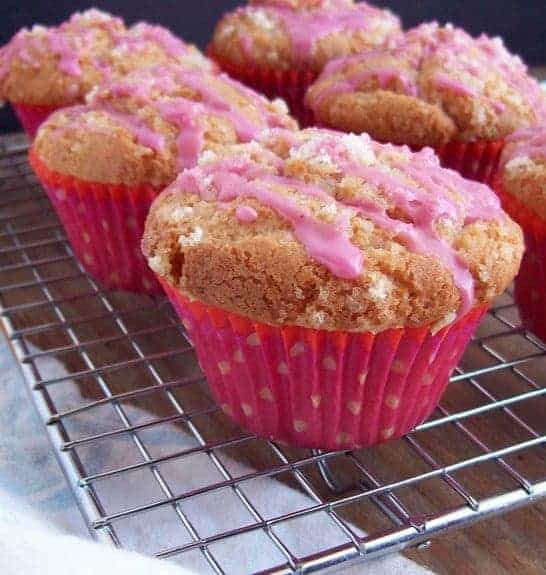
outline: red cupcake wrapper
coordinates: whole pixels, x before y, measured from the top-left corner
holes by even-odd
[[[433,335],[428,328],[392,329],[379,334],[338,332],[292,327],[277,327],[264,324],[196,302],[191,302],[163,281],[163,287],[186,327],[212,391],[223,410],[239,424],[259,436],[302,447],[333,450],[366,447],[405,435],[429,417],[447,386],[450,374],[457,364],[472,334],[486,311],[484,306],[477,308],[465,317]]]
[[[312,112],[304,104],[304,97],[308,88],[318,78],[318,73],[311,70],[300,70],[296,69],[286,70],[262,69],[249,65],[244,66],[224,61],[209,48],[207,52],[209,57],[217,63],[221,69],[235,79],[260,92],[269,98],[281,98],[285,100],[292,114],[299,122],[301,127],[308,127],[314,124]]]
[[[34,138],[38,129],[43,122],[47,119],[50,114],[59,109],[57,106],[43,106],[20,104],[11,104],[14,112],[26,133],[30,138]]]
[[[546,222],[515,197],[506,192],[500,178],[496,177],[493,182],[493,188],[500,198],[506,212],[522,227],[525,234],[526,248],[519,273],[515,281],[515,299],[519,309],[522,322],[525,328],[539,337],[546,342],[546,291],[544,287],[546,283]]]
[[[29,156],[30,162],[37,176],[47,193],[64,227],[73,250],[89,274],[107,288],[114,290],[124,290],[152,295],[162,293],[161,287],[147,264],[140,247],[145,221],[151,204],[161,191],[147,185],[131,187],[87,182],[49,170],[31,149]]]
[[[539,337],[546,343],[546,291],[544,287],[546,283],[546,229],[541,238],[538,238],[532,234],[526,234],[526,250],[519,273],[515,281],[515,299],[518,306],[522,322],[526,329]]]
[[[501,154],[505,143],[503,139],[491,141],[481,141],[464,143],[458,142],[452,142],[440,147],[434,149],[439,157],[442,165],[447,168],[453,169],[459,172],[465,178],[485,183],[490,184],[497,171]]]

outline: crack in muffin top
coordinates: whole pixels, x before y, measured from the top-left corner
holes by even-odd
[[[225,15],[216,27],[211,46],[213,53],[219,58],[239,64],[252,63],[264,68],[288,69],[293,68],[322,69],[326,62],[333,58],[383,45],[400,33],[400,20],[388,10],[378,8],[363,2],[355,2],[351,0],[253,0],[247,5]]]
[[[432,149],[413,154],[408,148],[377,144],[367,136],[344,135],[318,128],[297,132],[274,130],[264,133],[257,142],[203,155],[198,167],[184,172],[156,201],[149,215],[143,246],[151,267],[164,279],[190,297],[269,323],[291,323],[313,328],[380,331],[392,327],[443,325],[501,293],[516,274],[523,249],[520,230],[504,213],[495,194],[485,185],[467,181],[452,171],[442,169]]]
[[[322,123],[349,131],[365,131],[379,140],[411,145],[441,145],[453,139],[463,141],[501,138],[521,127],[546,119],[546,98],[538,83],[528,74],[528,69],[519,57],[509,54],[500,38],[490,38],[484,35],[474,38],[462,30],[449,25],[441,26],[436,23],[427,23],[408,31],[396,46],[331,62],[307,93],[306,102]]]
[[[92,87],[102,81],[118,78],[135,69],[154,64],[175,63],[189,67],[214,71],[216,66],[196,48],[182,41],[165,28],[141,22],[127,29],[122,19],[95,9],[80,13],[75,13],[69,20],[57,27],[34,26],[31,30],[21,29],[0,51],[0,98],[16,103],[58,106],[81,102]]]
[[[229,143],[249,142],[266,128],[280,127],[294,129],[298,126],[288,114],[284,102],[269,100],[223,74],[210,74],[198,69],[189,69],[176,65],[161,65],[138,70],[121,79],[106,83],[95,89],[89,94],[86,105],[67,108],[55,113],[43,124],[36,137],[34,148],[39,158],[52,170],[86,180],[107,183],[166,185],[174,180],[179,170],[194,166],[201,152]]]

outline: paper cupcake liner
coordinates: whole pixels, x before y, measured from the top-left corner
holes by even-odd
[[[221,408],[242,427],[260,436],[301,447],[333,450],[366,447],[405,435],[430,416],[448,384],[450,374],[457,364],[471,336],[485,312],[485,307],[476,308],[468,315],[433,335],[428,328],[389,330],[379,334],[338,332],[292,327],[277,327],[264,324],[196,302],[190,302],[172,287],[163,282],[163,287],[186,327],[212,391]]]
[[[519,273],[515,281],[515,299],[518,306],[522,322],[525,328],[539,337],[546,342],[546,247],[545,233],[540,239],[532,234],[526,234],[526,250]]]
[[[25,132],[30,138],[34,138],[37,131],[40,126],[48,117],[48,116],[59,108],[55,106],[40,106],[20,104],[12,104],[12,108],[23,128]]]
[[[493,182],[493,188],[500,198],[505,210],[522,228],[525,234],[526,248],[519,273],[515,281],[515,297],[524,327],[546,342],[546,221],[542,219],[519,200],[505,191],[500,178],[496,177]]]
[[[452,142],[434,149],[440,159],[442,166],[458,171],[465,178],[485,183],[490,183],[497,170],[500,158],[504,145],[504,140],[496,140],[492,141],[483,141],[463,143],[459,142]]]
[[[152,295],[162,293],[161,287],[148,266],[140,247],[145,221],[152,202],[160,191],[150,186],[131,187],[87,182],[49,170],[31,149],[29,157],[32,166],[56,211],[64,227],[74,253],[90,275],[108,289],[124,290]]]
[[[219,66],[222,70],[233,78],[258,91],[271,99],[280,98],[285,100],[292,115],[299,121],[301,128],[313,126],[313,114],[304,104],[304,97],[308,88],[319,77],[316,71],[292,69],[287,70],[261,69],[251,65],[244,66],[225,61],[215,55],[209,47],[208,54]]]

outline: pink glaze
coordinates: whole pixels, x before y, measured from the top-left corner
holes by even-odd
[[[177,138],[178,156],[178,168],[183,169],[195,166],[204,146],[204,129],[201,119],[208,114],[223,118],[232,124],[241,142],[249,142],[267,127],[275,128],[283,125],[281,117],[268,109],[266,100],[255,93],[224,75],[217,76],[219,82],[229,86],[249,100],[249,108],[253,105],[254,118],[249,117],[220,93],[208,75],[199,69],[186,69],[177,65],[161,65],[137,71],[123,79],[109,84],[105,91],[95,94],[90,103],[89,109],[103,109],[121,122],[123,126],[133,132],[140,143],[157,151],[163,149],[165,142],[163,135],[155,131],[135,114],[115,112],[116,108],[110,103],[109,94],[114,96],[135,99],[139,105],[153,107],[165,121],[175,125],[180,130]],[[201,100],[197,101],[173,95],[181,85],[187,86],[199,94]]]
[[[112,79],[115,71],[110,60],[123,57],[126,49],[132,52],[144,51],[154,45],[158,47],[169,57],[180,63],[191,52],[190,47],[164,28],[143,23],[139,23],[127,30],[122,20],[96,10],[90,10],[82,14],[76,13],[66,22],[57,27],[44,28],[42,34],[35,34],[35,28],[31,31],[24,29],[17,33],[8,44],[0,49],[0,83],[7,75],[14,59],[18,58],[30,66],[40,66],[39,60],[31,56],[30,50],[38,53],[49,50],[59,58],[59,70],[69,76],[80,77],[82,73],[80,62],[82,54],[86,51],[92,65],[102,73],[103,81]],[[99,30],[107,31],[113,48],[102,54],[93,54],[89,50],[96,40],[96,35]],[[210,67],[202,66],[212,71],[212,62]],[[203,56],[203,64],[208,61]]]
[[[546,127],[535,127],[520,129],[507,138],[507,144],[501,158],[501,164],[504,166],[512,160],[519,158],[541,159],[546,160]]]
[[[379,162],[368,165],[355,158],[342,137],[332,132],[315,130],[321,137],[311,141],[312,149],[305,152],[318,157],[326,154],[341,174],[357,177],[381,191],[388,204],[404,212],[410,221],[401,221],[390,216],[386,208],[377,203],[353,197],[337,200],[325,188],[307,184],[297,179],[274,174],[249,159],[234,158],[202,166],[182,174],[175,184],[177,190],[200,195],[207,201],[230,202],[240,197],[252,197],[273,210],[290,223],[296,237],[304,246],[311,257],[328,268],[334,275],[346,279],[356,279],[362,272],[364,263],[362,251],[352,243],[351,219],[358,214],[395,237],[412,252],[436,257],[451,273],[461,295],[460,315],[467,314],[474,302],[474,278],[454,247],[439,234],[438,225],[444,223],[459,227],[481,220],[500,220],[505,217],[498,199],[487,186],[461,178],[456,172],[442,169],[436,156],[428,149],[414,155],[408,149],[374,143],[368,136],[360,136],[361,143],[369,147],[376,156],[395,153],[402,154],[402,158],[389,160],[389,167]],[[291,195],[277,189],[287,190],[319,200],[321,206],[334,216],[331,221],[325,221],[295,200]],[[308,141],[292,146],[291,154],[296,153],[300,145],[310,146]],[[282,173],[282,164],[276,168]]]
[[[256,221],[258,217],[258,213],[255,209],[249,206],[239,206],[236,210],[236,218],[243,223],[252,223]]]
[[[394,28],[399,25],[399,20],[389,11],[379,9],[363,2],[353,3],[346,0],[330,0],[317,9],[295,9],[278,2],[265,0],[260,2],[254,2],[254,6],[237,9],[237,13],[251,15],[260,10],[264,10],[268,17],[281,22],[283,29],[291,39],[292,59],[297,63],[303,64],[312,56],[314,47],[318,41],[332,34],[372,30],[378,24],[388,20]],[[244,36],[243,48],[248,57],[252,57],[253,45],[251,36]]]
[[[66,74],[73,76],[80,76],[82,72],[79,62],[79,54],[71,45],[67,37],[60,34],[51,34],[49,38],[50,49],[59,56],[59,70]]]
[[[148,127],[145,121],[141,120],[136,114],[126,113],[119,110],[112,106],[102,105],[100,109],[104,111],[132,133],[134,134],[140,145],[151,148],[155,151],[162,151],[165,147],[165,139],[163,135]]]
[[[214,64],[203,56],[198,60],[200,53],[196,50],[192,50],[191,46],[177,37],[164,27],[143,22],[139,22],[124,32],[114,36],[115,49],[126,49],[130,51],[143,52],[150,49],[151,46],[155,46],[161,49],[163,53],[178,63],[182,63],[186,62],[186,58],[190,57],[191,63],[195,63],[195,67],[203,68],[209,71],[214,71]]]
[[[143,50],[151,43],[158,46],[170,57],[176,60],[183,56],[188,54],[190,50],[189,46],[166,29],[160,26],[152,25],[142,22],[133,26],[126,35],[121,36],[120,41],[135,50]]]
[[[462,30],[449,25],[441,28],[436,22],[419,26],[409,31],[395,47],[340,59],[330,63],[319,78],[317,84],[324,82],[325,87],[308,93],[307,103],[310,108],[316,109],[325,98],[334,94],[341,94],[356,90],[367,77],[379,76],[388,71],[388,83],[394,78],[405,84],[405,73],[402,69],[384,70],[381,63],[377,69],[373,68],[374,57],[381,61],[381,56],[395,57],[407,63],[417,71],[421,69],[424,61],[431,58],[441,64],[445,71],[436,75],[434,79],[436,86],[449,91],[459,96],[482,98],[488,100],[499,115],[506,111],[507,106],[501,101],[483,94],[481,89],[476,87],[481,85],[484,70],[494,70],[507,82],[509,86],[524,97],[540,119],[546,120],[546,99],[538,83],[529,74],[527,68],[520,58],[509,53],[499,39],[491,39],[484,35],[475,39]],[[360,62],[370,67],[364,71],[357,69],[351,72],[350,67]],[[338,74],[340,76],[334,82],[325,82]],[[463,76],[471,76],[475,81],[470,81]],[[413,95],[417,95],[419,90],[415,89]],[[389,84],[384,82],[383,87]]]
[[[93,39],[95,32],[94,28],[89,26],[89,22],[93,21],[94,27],[104,29],[113,35],[118,28],[123,28],[123,22],[119,19],[97,10],[90,10],[82,14],[77,12],[66,22],[57,27],[44,28],[42,34],[36,35],[36,28],[30,31],[24,28],[17,33],[8,44],[0,49],[0,83],[10,70],[13,59],[19,58],[31,66],[38,66],[39,62],[29,54],[29,48],[37,52],[43,51],[46,44],[53,53],[59,57],[59,69],[67,75],[77,77],[81,76],[80,57],[82,48],[86,47]]]
[[[446,89],[457,95],[462,96],[479,97],[479,92],[474,88],[470,87],[466,85],[462,82],[449,77],[443,74],[437,74],[434,80],[437,87]]]
[[[398,238],[412,251],[425,255],[434,255],[450,270],[461,295],[461,315],[467,313],[472,306],[474,298],[474,281],[472,275],[464,264],[454,248],[440,236],[435,227],[439,222],[447,220],[460,224],[472,223],[478,219],[488,220],[504,218],[499,200],[486,186],[463,179],[454,172],[441,169],[438,160],[431,150],[425,150],[419,153],[411,154],[408,161],[392,164],[420,185],[406,184],[399,177],[379,167],[368,167],[348,157],[333,138],[319,149],[324,149],[345,174],[357,176],[381,190],[394,206],[407,214],[412,221],[408,223],[391,218],[385,209],[373,203],[356,200],[344,202],[355,208],[374,224]],[[448,190],[455,190],[461,197],[461,206],[449,195]],[[363,139],[377,151],[381,149],[380,145],[374,144],[367,136]]]
[[[289,186],[306,195],[326,199],[331,205],[335,205],[335,200],[319,188],[305,184],[295,179],[270,176],[261,170],[256,171],[256,165],[233,162],[230,170],[215,173],[214,164],[181,173],[175,185],[187,193],[195,193],[209,199],[210,192],[205,185],[206,178],[212,176],[217,200],[223,203],[230,202],[239,197],[256,199],[291,223],[296,237],[305,247],[310,256],[326,267],[336,276],[347,279],[354,279],[361,274],[363,266],[363,257],[361,251],[350,241],[350,220],[345,212],[333,223],[327,223],[315,217],[311,211],[299,205],[287,195],[279,194],[274,186],[282,185]]]
[[[328,87],[321,90],[312,100],[314,106],[319,107],[326,99],[335,94],[337,96],[353,92],[366,82],[370,80],[375,79],[381,89],[387,89],[392,82],[396,81],[403,85],[404,90],[407,95],[416,97],[418,94],[418,87],[414,80],[410,75],[399,69],[391,68],[383,68],[375,70],[365,70],[353,75],[344,77],[338,81],[334,82]],[[330,71],[340,64],[336,61],[335,65],[327,69]]]

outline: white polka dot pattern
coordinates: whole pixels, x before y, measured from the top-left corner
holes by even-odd
[[[302,342],[298,342],[293,345],[290,349],[289,353],[290,357],[295,358],[304,354],[305,352],[305,344]]]
[[[437,334],[423,338],[420,329],[416,338],[411,329],[395,337],[388,333],[365,337],[360,334],[346,334],[341,341],[338,335],[299,328],[299,334],[293,326],[288,333],[281,328],[254,323],[241,317],[223,322],[221,317],[232,318],[231,315],[195,302],[188,302],[170,287],[166,289],[179,313],[193,322],[192,338],[212,390],[220,405],[230,407],[235,420],[251,433],[306,448],[331,449],[356,449],[400,437],[430,416],[447,383],[453,366],[450,362],[455,350],[459,355],[485,310],[481,309]],[[429,358],[434,354],[436,361],[430,365]]]
[[[226,375],[230,373],[231,371],[231,367],[229,363],[230,362],[222,361],[218,363],[218,368],[220,372],[222,375]]]
[[[279,373],[281,375],[285,375],[289,374],[289,370],[288,365],[284,362],[280,362],[277,367],[277,373]]]
[[[253,415],[254,411],[250,405],[245,403],[242,403],[241,406],[242,410],[245,415],[245,416],[250,417]]]
[[[274,397],[272,391],[268,388],[262,388],[259,394],[260,398],[267,402],[272,402],[274,401]]]
[[[330,356],[328,356],[323,359],[322,364],[325,370],[330,371],[336,371],[337,367],[336,359]]]
[[[247,342],[249,346],[253,347],[257,347],[261,345],[260,339],[257,333],[251,333],[247,338]]]
[[[108,289],[123,290],[153,294],[162,293],[161,288],[155,276],[149,268],[140,248],[145,219],[152,201],[157,193],[151,190],[130,189],[125,197],[120,192],[119,187],[102,184],[93,184],[86,187],[86,182],[79,182],[73,187],[68,183],[62,189],[56,185],[48,185],[39,171],[40,179],[63,224],[75,255],[80,259],[89,274]]]
[[[390,394],[386,396],[385,401],[385,405],[390,408],[394,410],[398,408],[400,405],[400,398],[392,394]]]
[[[347,408],[352,414],[356,416],[360,415],[360,414],[362,410],[362,406],[360,402],[356,401],[350,401],[348,402],[347,403]]]
[[[302,433],[306,431],[308,427],[307,423],[305,421],[301,420],[294,420],[293,424],[294,428],[294,430],[298,433]]]

